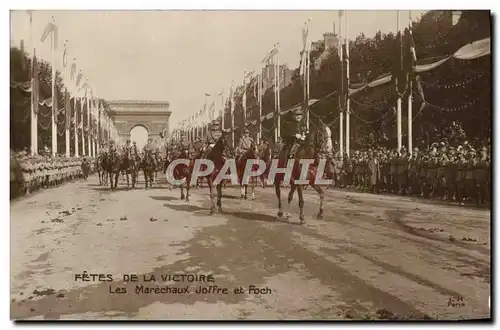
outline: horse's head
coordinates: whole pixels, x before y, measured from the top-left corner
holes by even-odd
[[[318,124],[313,126],[312,128],[306,136],[299,150],[300,154],[306,154],[313,157],[320,153],[324,145],[330,140],[331,142],[331,132],[327,125],[320,120]]]
[[[244,157],[247,159],[254,159],[258,158],[259,153],[258,146],[255,141],[252,141],[252,142],[249,149],[248,150],[243,156]]]

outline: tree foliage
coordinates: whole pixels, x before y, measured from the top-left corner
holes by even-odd
[[[419,141],[440,138],[439,132],[453,121],[461,123],[469,137],[483,138],[490,135],[491,117],[491,56],[470,61],[452,60],[432,71],[421,75],[422,84],[426,100],[429,104],[420,111],[421,99],[413,91],[413,125],[414,139]],[[452,11],[429,11],[411,26],[419,65],[451,55],[461,47],[469,43],[491,35],[491,20],[489,11],[464,11],[457,25],[452,25]],[[396,136],[395,108],[397,96],[394,82],[372,89],[367,89],[351,97],[351,146],[355,148],[366,144],[370,138],[395,146]],[[350,84],[369,82],[387,73],[400,77],[401,57],[401,46],[399,34],[390,33],[384,34],[379,31],[373,38],[368,38],[362,34],[350,41]],[[338,136],[339,97],[341,90],[341,64],[337,52],[331,52],[321,64],[319,70],[311,67],[310,98],[322,100],[312,107],[311,121],[319,118],[331,126],[334,139]],[[303,102],[303,84],[296,69],[291,84],[281,91],[281,109],[288,109]],[[274,92],[271,87],[263,97],[263,115],[275,111]],[[408,29],[403,35],[403,67],[411,66]],[[263,122],[264,132],[269,137],[273,136],[273,119]],[[403,131],[405,136],[408,121],[406,100],[403,104]],[[311,52],[312,65],[322,52]],[[286,129],[287,116],[282,116],[282,130]],[[401,91],[407,85],[405,79],[399,79]],[[246,101],[256,103],[252,96]],[[239,106],[234,114],[238,116]],[[237,105],[242,101],[238,98]]]
[[[10,145],[12,150],[28,149],[30,145],[31,114],[31,92],[16,87],[16,83],[29,82],[31,78],[31,73],[32,59],[19,48],[11,47],[10,52],[10,78],[11,82],[10,95]],[[63,83],[61,72],[56,71],[56,98],[59,111],[56,117],[57,134],[58,142],[58,153],[64,154],[66,146],[64,132],[66,127],[65,98],[65,87]],[[38,111],[38,146],[40,151],[46,146],[50,148],[52,136],[51,129],[51,108],[44,104],[39,106]],[[46,61],[38,59],[37,63],[39,82],[38,94],[39,102],[49,99],[52,95],[52,81],[51,64]],[[70,144],[71,154],[74,150],[74,140],[75,108],[76,110],[76,123],[79,123],[81,116],[81,103],[77,100],[76,105],[73,97],[70,103],[70,108],[71,118],[69,118],[70,130]],[[84,119],[83,126],[87,126],[87,110],[84,104]],[[105,100],[101,100],[105,110],[109,110],[109,106]],[[82,150],[82,144],[79,140],[79,150]],[[72,97],[68,92],[68,97]]]

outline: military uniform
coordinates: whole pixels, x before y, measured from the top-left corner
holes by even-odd
[[[241,157],[241,155],[242,155],[250,149],[254,141],[250,136],[245,136],[247,135],[243,136],[242,136],[237,147],[237,151]],[[244,134],[248,134],[250,130],[246,129]]]
[[[476,201],[481,203],[485,203],[489,196],[488,195],[489,191],[488,184],[489,170],[489,166],[490,166],[486,147],[483,147],[481,151],[481,155],[478,157],[476,167],[474,174],[477,192],[476,197]]]
[[[401,148],[401,154],[398,159],[398,191],[402,194],[406,194],[407,188],[408,171],[409,163],[409,158],[405,148]]]
[[[301,109],[296,109],[293,114],[294,116],[294,120],[290,126],[290,129],[287,134],[284,135],[283,144],[281,150],[283,155],[289,158],[293,158],[301,144],[305,139],[307,133],[307,129],[304,124],[302,120],[303,113]]]

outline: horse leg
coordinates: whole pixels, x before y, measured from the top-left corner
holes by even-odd
[[[145,189],[148,189],[148,180],[147,171],[145,168],[143,172],[144,173],[145,187]]]
[[[321,187],[317,185],[313,185],[313,189],[317,191],[320,197],[320,201],[319,210],[317,215],[317,219],[322,219],[323,217],[323,210],[324,196],[324,192]]]
[[[119,176],[119,170],[115,175],[115,183],[114,188],[117,189],[117,187]]]
[[[252,177],[251,189],[252,191],[252,200],[255,200],[255,188],[257,184],[257,179],[256,177]]]
[[[190,184],[189,182],[186,186],[186,202],[189,202],[190,192]],[[187,181],[190,182],[190,181],[191,180]]]
[[[240,195],[240,199],[243,199],[245,196],[245,185],[242,184],[240,187],[240,191],[241,191]]]
[[[210,213],[211,215],[214,213],[215,207],[215,199],[213,187],[213,183],[211,179],[209,178],[207,178],[208,188],[209,186],[210,200]]]
[[[278,206],[279,210],[278,213],[278,217],[282,217],[283,215],[282,205],[281,198],[281,191],[280,182],[276,181],[275,180],[274,186],[275,184],[275,192],[278,199]]]
[[[184,188],[184,184],[182,184],[180,185],[181,191],[181,200],[184,200],[185,199]]]
[[[222,200],[222,183],[219,183],[217,186],[217,201],[218,211],[222,213],[223,212],[222,209],[221,198]]]
[[[294,194],[297,189],[297,185],[292,181],[290,184],[290,190],[288,194],[287,204],[287,208],[286,217],[289,218],[291,217],[290,206],[293,199]]]
[[[303,186],[298,184],[297,189],[299,201],[300,214],[299,215],[300,223],[301,225],[305,223],[304,218],[303,210],[304,206],[303,190]]]
[[[113,190],[113,185],[112,172],[109,172],[109,176],[108,174],[109,178],[110,186],[110,190]]]
[[[130,185],[129,176],[129,172],[127,169],[126,173],[127,185],[127,191],[129,188],[129,183]]]

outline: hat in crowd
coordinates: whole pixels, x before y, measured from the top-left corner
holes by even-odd
[[[413,150],[414,152],[418,152],[419,150],[418,146],[417,148],[416,146]]]

